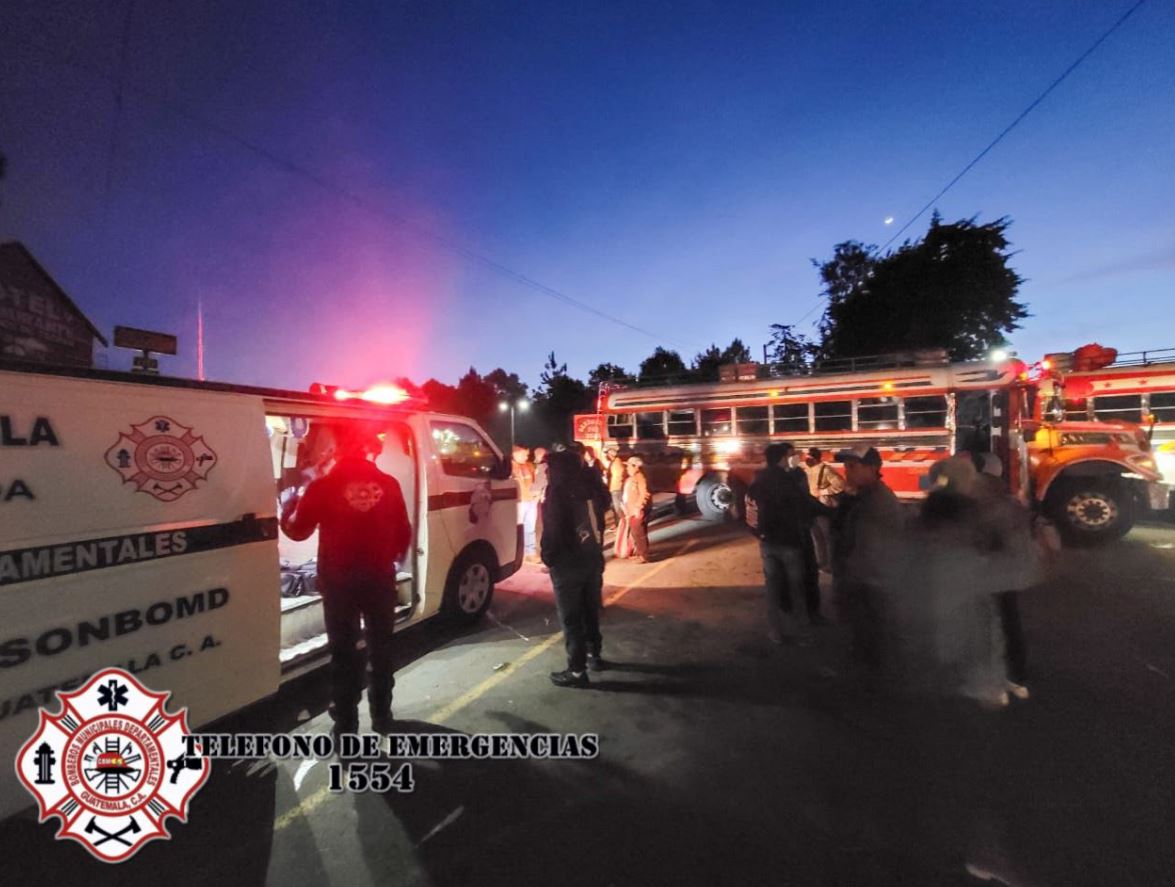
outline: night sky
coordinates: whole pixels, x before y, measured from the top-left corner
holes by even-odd
[[[209,378],[301,388],[313,380],[355,385],[399,375],[454,381],[468,367],[507,367],[533,383],[551,349],[578,375],[605,360],[633,369],[660,343],[689,357],[739,335],[758,355],[772,322],[815,321],[818,278],[810,263],[847,238],[882,244],[1122,14],[1133,1],[956,3],[412,2],[242,4],[225,0],[99,3],[5,0],[0,39],[0,149],[9,159],[0,187],[0,240],[22,240],[102,329],[119,323],[179,333],[182,356],[164,363],[165,372],[193,375],[197,300],[205,303]],[[1124,350],[1175,345],[1175,51],[1175,3],[1149,0],[937,205],[946,219],[1013,217],[1014,267],[1028,280],[1020,292],[1034,314],[1012,341],[1023,357],[1097,340]],[[561,303],[476,258],[491,261],[656,335],[655,339]]]

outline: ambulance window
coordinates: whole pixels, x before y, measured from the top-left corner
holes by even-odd
[[[672,436],[692,436],[697,434],[696,419],[696,412],[693,408],[686,410],[672,410],[668,412],[668,433]]]
[[[825,401],[814,403],[815,425],[815,431],[852,431],[852,401]]]
[[[942,428],[946,427],[947,407],[946,398],[942,396],[926,396],[924,397],[909,397],[904,400],[905,424],[907,429],[930,428]]]
[[[809,403],[800,403],[798,404],[777,404],[773,406],[774,422],[774,433],[805,433],[809,431]]]
[[[769,434],[769,407],[763,406],[761,407],[737,407],[736,412],[736,420],[739,434]]]
[[[477,478],[488,478],[499,461],[492,447],[472,426],[456,422],[433,421],[431,427],[434,449],[445,474],[458,477]]]
[[[633,414],[609,414],[607,417],[607,434],[610,439],[627,439],[632,437],[633,431]]]
[[[702,430],[703,436],[718,436],[731,434],[731,408],[726,408],[702,409]]]
[[[1142,397],[1138,394],[1132,395],[1119,395],[1101,396],[1093,398],[1093,408],[1095,419],[1103,421],[1124,421],[1138,423],[1142,422]]]
[[[660,412],[636,413],[637,438],[644,440],[653,440],[665,438],[664,425],[664,413]]]
[[[892,397],[864,398],[858,401],[858,430],[896,430],[898,426],[898,398]]]
[[[1164,423],[1175,422],[1175,392],[1152,392],[1149,397],[1149,412],[1154,415],[1157,422]]]

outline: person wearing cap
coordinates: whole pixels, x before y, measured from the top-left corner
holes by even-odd
[[[747,491],[747,496],[757,510],[756,533],[759,537],[764,575],[769,639],[778,644],[794,639],[806,640],[812,614],[806,602],[806,550],[810,543],[811,520],[821,505],[808,494],[806,480],[801,485],[786,458],[794,450],[788,443],[776,442],[766,448],[766,467],[758,473]]]
[[[612,509],[616,528],[618,533],[620,524],[624,517],[623,491],[627,473],[625,464],[619,454],[619,448],[616,444],[610,443],[605,448],[607,485],[612,501]]]
[[[647,563],[649,550],[647,530],[652,500],[643,466],[643,461],[640,456],[632,455],[626,462],[628,476],[623,489],[623,499],[624,515],[635,550],[635,559],[640,563]]]
[[[860,444],[836,454],[836,461],[844,466],[846,488],[832,517],[832,561],[835,595],[839,607],[843,608],[852,627],[854,655],[861,663],[878,670],[882,663],[882,640],[881,587],[884,580],[884,567],[904,522],[900,502],[881,477],[882,462],[879,452],[871,446]]]

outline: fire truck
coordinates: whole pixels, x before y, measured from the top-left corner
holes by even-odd
[[[1127,422],[1141,425],[1147,432],[1158,469],[1168,487],[1175,486],[1175,348],[1169,348],[1120,354],[1114,349],[1090,343],[1070,353],[1049,355],[1047,359],[1062,385],[1057,405],[1066,418],[1107,422]]]
[[[724,382],[601,390],[596,413],[574,417],[574,438],[598,449],[610,444],[643,457],[652,490],[677,494],[679,507],[695,506],[704,518],[717,520],[739,511],[740,501],[771,442],[787,440],[800,450],[819,447],[826,461],[846,446],[864,442],[880,450],[885,481],[899,497],[913,501],[924,496],[925,477],[933,463],[957,453],[995,452],[1002,460],[1009,489],[1053,518],[1069,541],[1079,544],[1098,543],[1122,536],[1145,509],[1166,507],[1168,491],[1161,481],[1146,433],[1134,422],[1046,418],[1040,387],[1060,384],[1044,362],[1030,366],[1016,359],[952,363],[942,351],[825,361],[806,374],[783,375],[764,365],[739,365]]]

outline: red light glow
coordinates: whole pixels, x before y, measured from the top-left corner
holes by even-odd
[[[395,405],[400,404],[410,399],[410,395],[401,387],[387,383],[383,383],[372,386],[361,392],[352,391],[341,388],[334,391],[334,397],[339,401],[359,400],[382,405]]]

